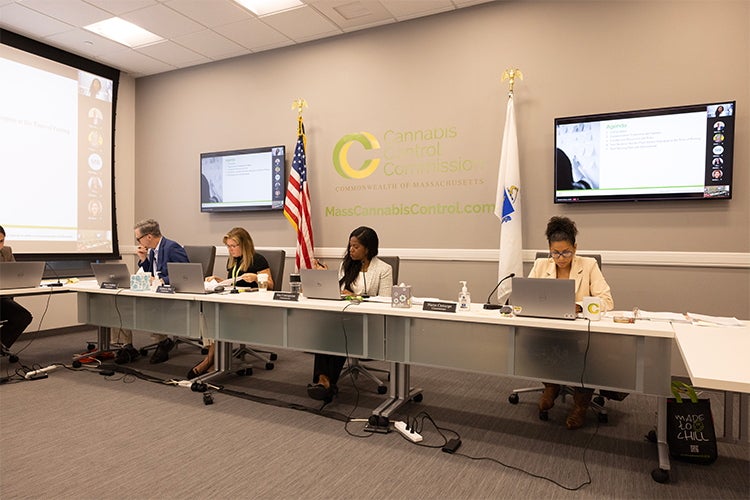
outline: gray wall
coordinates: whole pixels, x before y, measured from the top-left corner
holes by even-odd
[[[516,85],[515,98],[522,174],[525,257],[546,247],[543,232],[548,217],[559,213],[575,219],[581,231],[578,249],[603,253],[604,271],[612,287],[617,309],[677,310],[750,318],[750,192],[748,122],[750,103],[750,3],[744,1],[574,2],[494,2],[492,3],[320,41],[140,79],[135,81],[134,165],[119,164],[118,203],[123,207],[121,182],[134,182],[133,221],[121,222],[122,251],[131,252],[130,228],[135,220],[151,216],[160,220],[165,234],[185,244],[221,244],[221,237],[232,225],[246,226],[259,246],[293,248],[295,234],[281,213],[203,214],[199,211],[198,157],[201,152],[286,143],[289,163],[296,136],[296,113],[290,110],[292,100],[303,96],[311,105],[304,113],[308,137],[308,163],[314,210],[313,216],[317,253],[335,262],[354,227],[365,224],[378,230],[383,254],[402,255],[401,277],[420,295],[455,298],[459,279],[469,279],[474,301],[482,301],[495,282],[499,224],[492,214],[344,217],[331,215],[332,208],[387,207],[405,202],[426,205],[449,203],[493,204],[508,87],[499,80],[504,68],[519,67],[526,77]],[[561,206],[552,204],[553,121],[554,117],[736,99],[735,198],[730,201]],[[374,156],[384,159],[376,172],[362,180],[346,179],[337,173],[331,156],[336,143],[346,133],[369,132],[382,143],[376,152],[353,146],[348,160],[354,165]],[[429,171],[434,161],[461,161],[467,170],[446,173]],[[400,141],[394,139],[417,134],[420,139]]]

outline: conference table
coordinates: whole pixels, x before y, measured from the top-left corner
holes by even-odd
[[[724,391],[724,440],[731,442],[739,441],[750,442],[747,432],[750,427],[748,420],[750,413],[750,364],[747,359],[750,348],[750,322],[740,326],[722,327],[716,326],[697,326],[690,324],[675,323],[674,327],[676,344],[684,361],[692,384],[696,387]],[[736,435],[734,427],[734,393],[739,393],[739,427]]]
[[[298,301],[276,300],[274,291],[231,294],[169,294],[146,291],[100,289],[95,282],[82,282],[66,287],[78,293],[79,322],[98,326],[100,349],[109,348],[110,328],[126,328],[186,337],[203,336],[217,341],[215,371],[199,379],[207,382],[230,372],[232,342],[386,361],[392,365],[389,396],[371,415],[386,418],[409,401],[421,399],[420,389],[411,388],[409,367],[416,365],[555,382],[651,395],[657,398],[657,440],[659,471],[667,475],[670,468],[666,438],[666,397],[670,395],[671,345],[675,335],[670,323],[642,321],[631,324],[619,324],[607,319],[600,321],[504,317],[497,311],[483,310],[481,304],[472,304],[471,311],[456,313],[423,310],[418,306],[407,308],[391,308],[390,303],[337,301],[306,299]]]

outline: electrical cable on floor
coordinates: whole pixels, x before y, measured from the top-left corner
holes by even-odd
[[[345,348],[346,364],[351,382],[355,392],[355,404],[347,416],[344,425],[344,429],[347,434],[353,437],[362,438],[370,438],[373,433],[357,434],[353,433],[348,429],[348,425],[353,422],[352,416],[358,408],[360,399],[360,392],[357,386],[353,371],[351,369],[351,365],[348,348],[348,336],[345,321],[348,319],[344,313],[349,307],[355,304],[354,302],[349,302],[342,310],[341,319],[341,323]],[[321,410],[325,407],[325,403]]]
[[[514,470],[535,478],[547,481],[563,489],[570,491],[577,491],[592,482],[591,475],[586,460],[586,454],[594,438],[599,432],[599,422],[598,422],[594,431],[589,437],[583,451],[583,463],[586,476],[586,480],[575,486],[567,486],[549,477],[539,474],[534,473],[520,467],[504,463],[500,460],[493,457],[484,456],[478,457],[453,450],[452,454],[474,461],[487,461],[495,463],[509,469]],[[460,435],[457,431],[439,426],[427,412],[421,411],[416,416],[411,419],[407,416],[404,420],[409,424],[409,428],[414,428],[414,430],[424,438],[424,423],[426,419],[434,426],[438,433],[443,439],[443,443],[438,445],[431,445],[424,442],[413,442],[403,435],[399,433],[400,437],[410,444],[428,448],[442,448],[448,443],[448,439],[443,433],[443,431],[455,434],[456,439],[460,440]]]

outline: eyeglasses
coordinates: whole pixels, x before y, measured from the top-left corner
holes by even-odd
[[[232,248],[236,248],[240,246],[239,244],[235,244],[225,243],[226,247],[231,249]]]
[[[573,254],[575,252],[568,250],[561,252],[554,251],[550,252],[550,256],[554,259],[565,258],[570,258]]]
[[[147,233],[145,234],[140,235],[142,236],[138,236],[135,238],[138,243],[140,244],[142,239],[149,234]]]

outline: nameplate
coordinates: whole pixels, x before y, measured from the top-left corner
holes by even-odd
[[[288,301],[299,301],[299,294],[295,292],[274,292],[273,300]]]
[[[455,313],[456,311],[457,304],[450,302],[443,302],[425,301],[423,304],[423,311],[429,311],[446,312]]]
[[[118,284],[115,282],[102,282],[100,286],[101,289],[110,289],[110,290],[118,288]]]
[[[175,289],[173,286],[169,285],[161,285],[157,287],[156,292],[157,293],[175,294]]]

